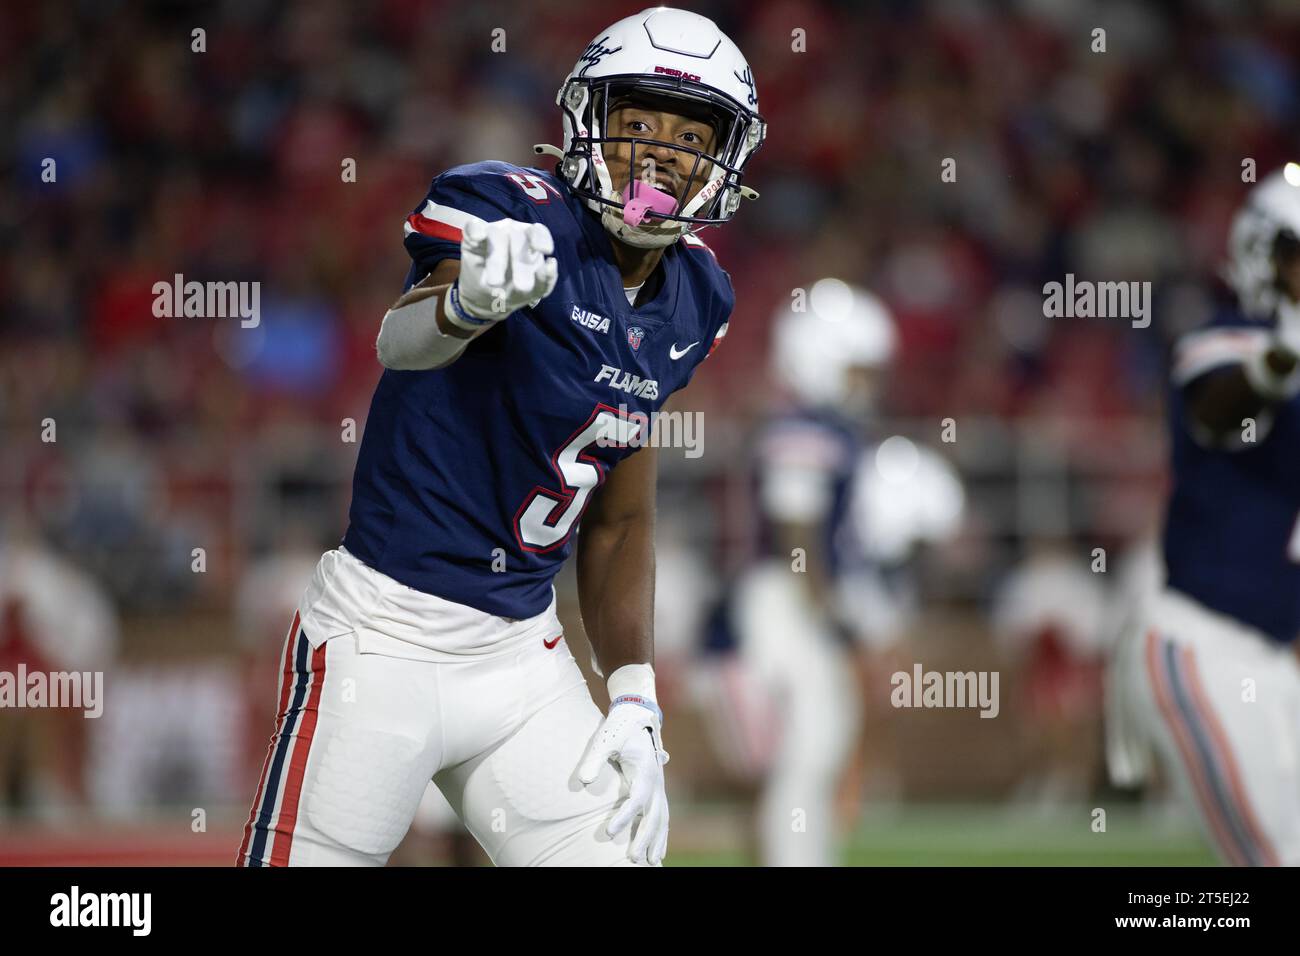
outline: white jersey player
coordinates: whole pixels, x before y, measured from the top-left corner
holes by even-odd
[[[858,737],[862,709],[852,644],[884,646],[896,640],[905,624],[909,602],[879,572],[903,558],[917,539],[950,531],[961,509],[961,487],[942,460],[899,436],[877,445],[866,442],[880,376],[896,349],[893,319],[877,296],[836,279],[823,279],[811,287],[807,312],[781,308],[775,320],[774,369],[791,402],[764,424],[755,444],[755,485],[762,554],[742,576],[715,621],[706,648],[723,653],[705,658],[705,698],[724,712],[710,724],[728,735],[717,747],[732,758],[732,770],[764,777],[757,812],[763,864],[829,866],[836,861],[836,790]]]

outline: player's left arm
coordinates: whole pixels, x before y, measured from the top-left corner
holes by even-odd
[[[631,793],[607,826],[610,834],[616,835],[640,817],[628,851],[633,861],[659,864],[667,850],[668,814],[662,766],[669,759],[661,740],[662,713],[656,703],[653,664],[654,546],[656,475],[655,449],[644,448],[622,461],[612,471],[582,519],[577,541],[577,570],[580,610],[596,664],[607,679],[611,704],[607,716],[594,735],[577,773],[582,783],[594,783],[605,761],[613,761],[627,780]]]
[[[1243,363],[1213,370],[1200,376],[1185,387],[1188,409],[1193,421],[1199,424],[1216,443],[1241,428],[1243,420],[1255,418],[1289,396],[1280,386],[1275,390],[1261,387],[1259,375],[1253,380]],[[1261,368],[1279,383],[1287,381],[1297,368],[1296,358],[1275,349],[1268,349],[1260,360]]]
[[[1289,401],[1300,391],[1300,303],[1285,296],[1274,317],[1274,326],[1268,334],[1257,332],[1251,348],[1241,346],[1243,353],[1238,361],[1210,369],[1199,375],[1184,373],[1184,387],[1189,416],[1215,444],[1242,427],[1244,419],[1254,419],[1277,404]],[[1192,357],[1198,353],[1214,355],[1214,341],[1204,344],[1188,345],[1179,357],[1185,365],[1191,365],[1191,373],[1199,372]],[[1189,343],[1197,340],[1189,335]]]
[[[601,672],[607,676],[628,665],[653,665],[654,539],[657,461],[655,448],[644,448],[619,463],[610,473],[581,520],[577,544],[577,570],[580,607],[584,626]]]
[[[442,369],[458,359],[471,339],[524,306],[534,306],[553,291],[558,276],[552,237],[545,225],[504,219],[490,223],[471,219],[463,229],[459,259],[443,258],[430,274],[402,295],[384,317],[376,346],[382,365],[395,370]]]

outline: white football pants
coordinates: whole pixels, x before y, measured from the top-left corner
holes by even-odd
[[[1177,591],[1168,588],[1152,598],[1125,633],[1112,661],[1107,707],[1108,764],[1118,784],[1137,784],[1146,777],[1152,752],[1169,771],[1181,798],[1194,809],[1208,838],[1224,861],[1236,865],[1298,865],[1300,860],[1300,673],[1293,648],[1282,646],[1258,632],[1209,609]]]
[[[855,739],[861,716],[861,704],[846,650],[816,624],[818,617],[809,608],[796,575],[778,561],[757,567],[739,581],[734,606],[739,662],[771,710],[757,721],[775,732],[753,736],[768,738],[773,749],[765,761],[767,773],[759,800],[758,825],[764,866],[831,866],[837,862],[835,799],[837,784]],[[756,697],[733,689],[732,697]]]
[[[287,637],[280,680],[278,718],[239,853],[240,866],[384,865],[411,825],[429,780],[433,780],[466,826],[497,865],[626,865],[629,830],[612,840],[603,829],[627,790],[615,768],[608,764],[594,784],[583,787],[574,773],[602,717],[564,640],[553,609],[526,621],[509,621],[411,590],[338,550],[324,555]]]

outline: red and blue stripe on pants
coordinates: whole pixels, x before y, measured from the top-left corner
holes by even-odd
[[[1146,665],[1160,711],[1170,729],[1190,778],[1199,804],[1213,834],[1225,857],[1235,865],[1278,865],[1278,859],[1252,809],[1229,740],[1213,710],[1199,678],[1194,650],[1151,632],[1146,637]]]
[[[296,614],[286,644],[282,670],[276,732],[272,737],[239,853],[238,866],[288,866],[308,756],[317,724],[321,694],[325,676],[325,644],[313,649],[301,627],[300,615]]]

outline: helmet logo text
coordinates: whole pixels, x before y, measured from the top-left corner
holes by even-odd
[[[604,57],[620,51],[622,47],[609,48],[604,44],[610,38],[606,35],[598,40],[594,41],[587,46],[583,53],[579,58],[579,62],[585,64],[578,72],[577,76],[585,76],[590,68],[598,64]]]

